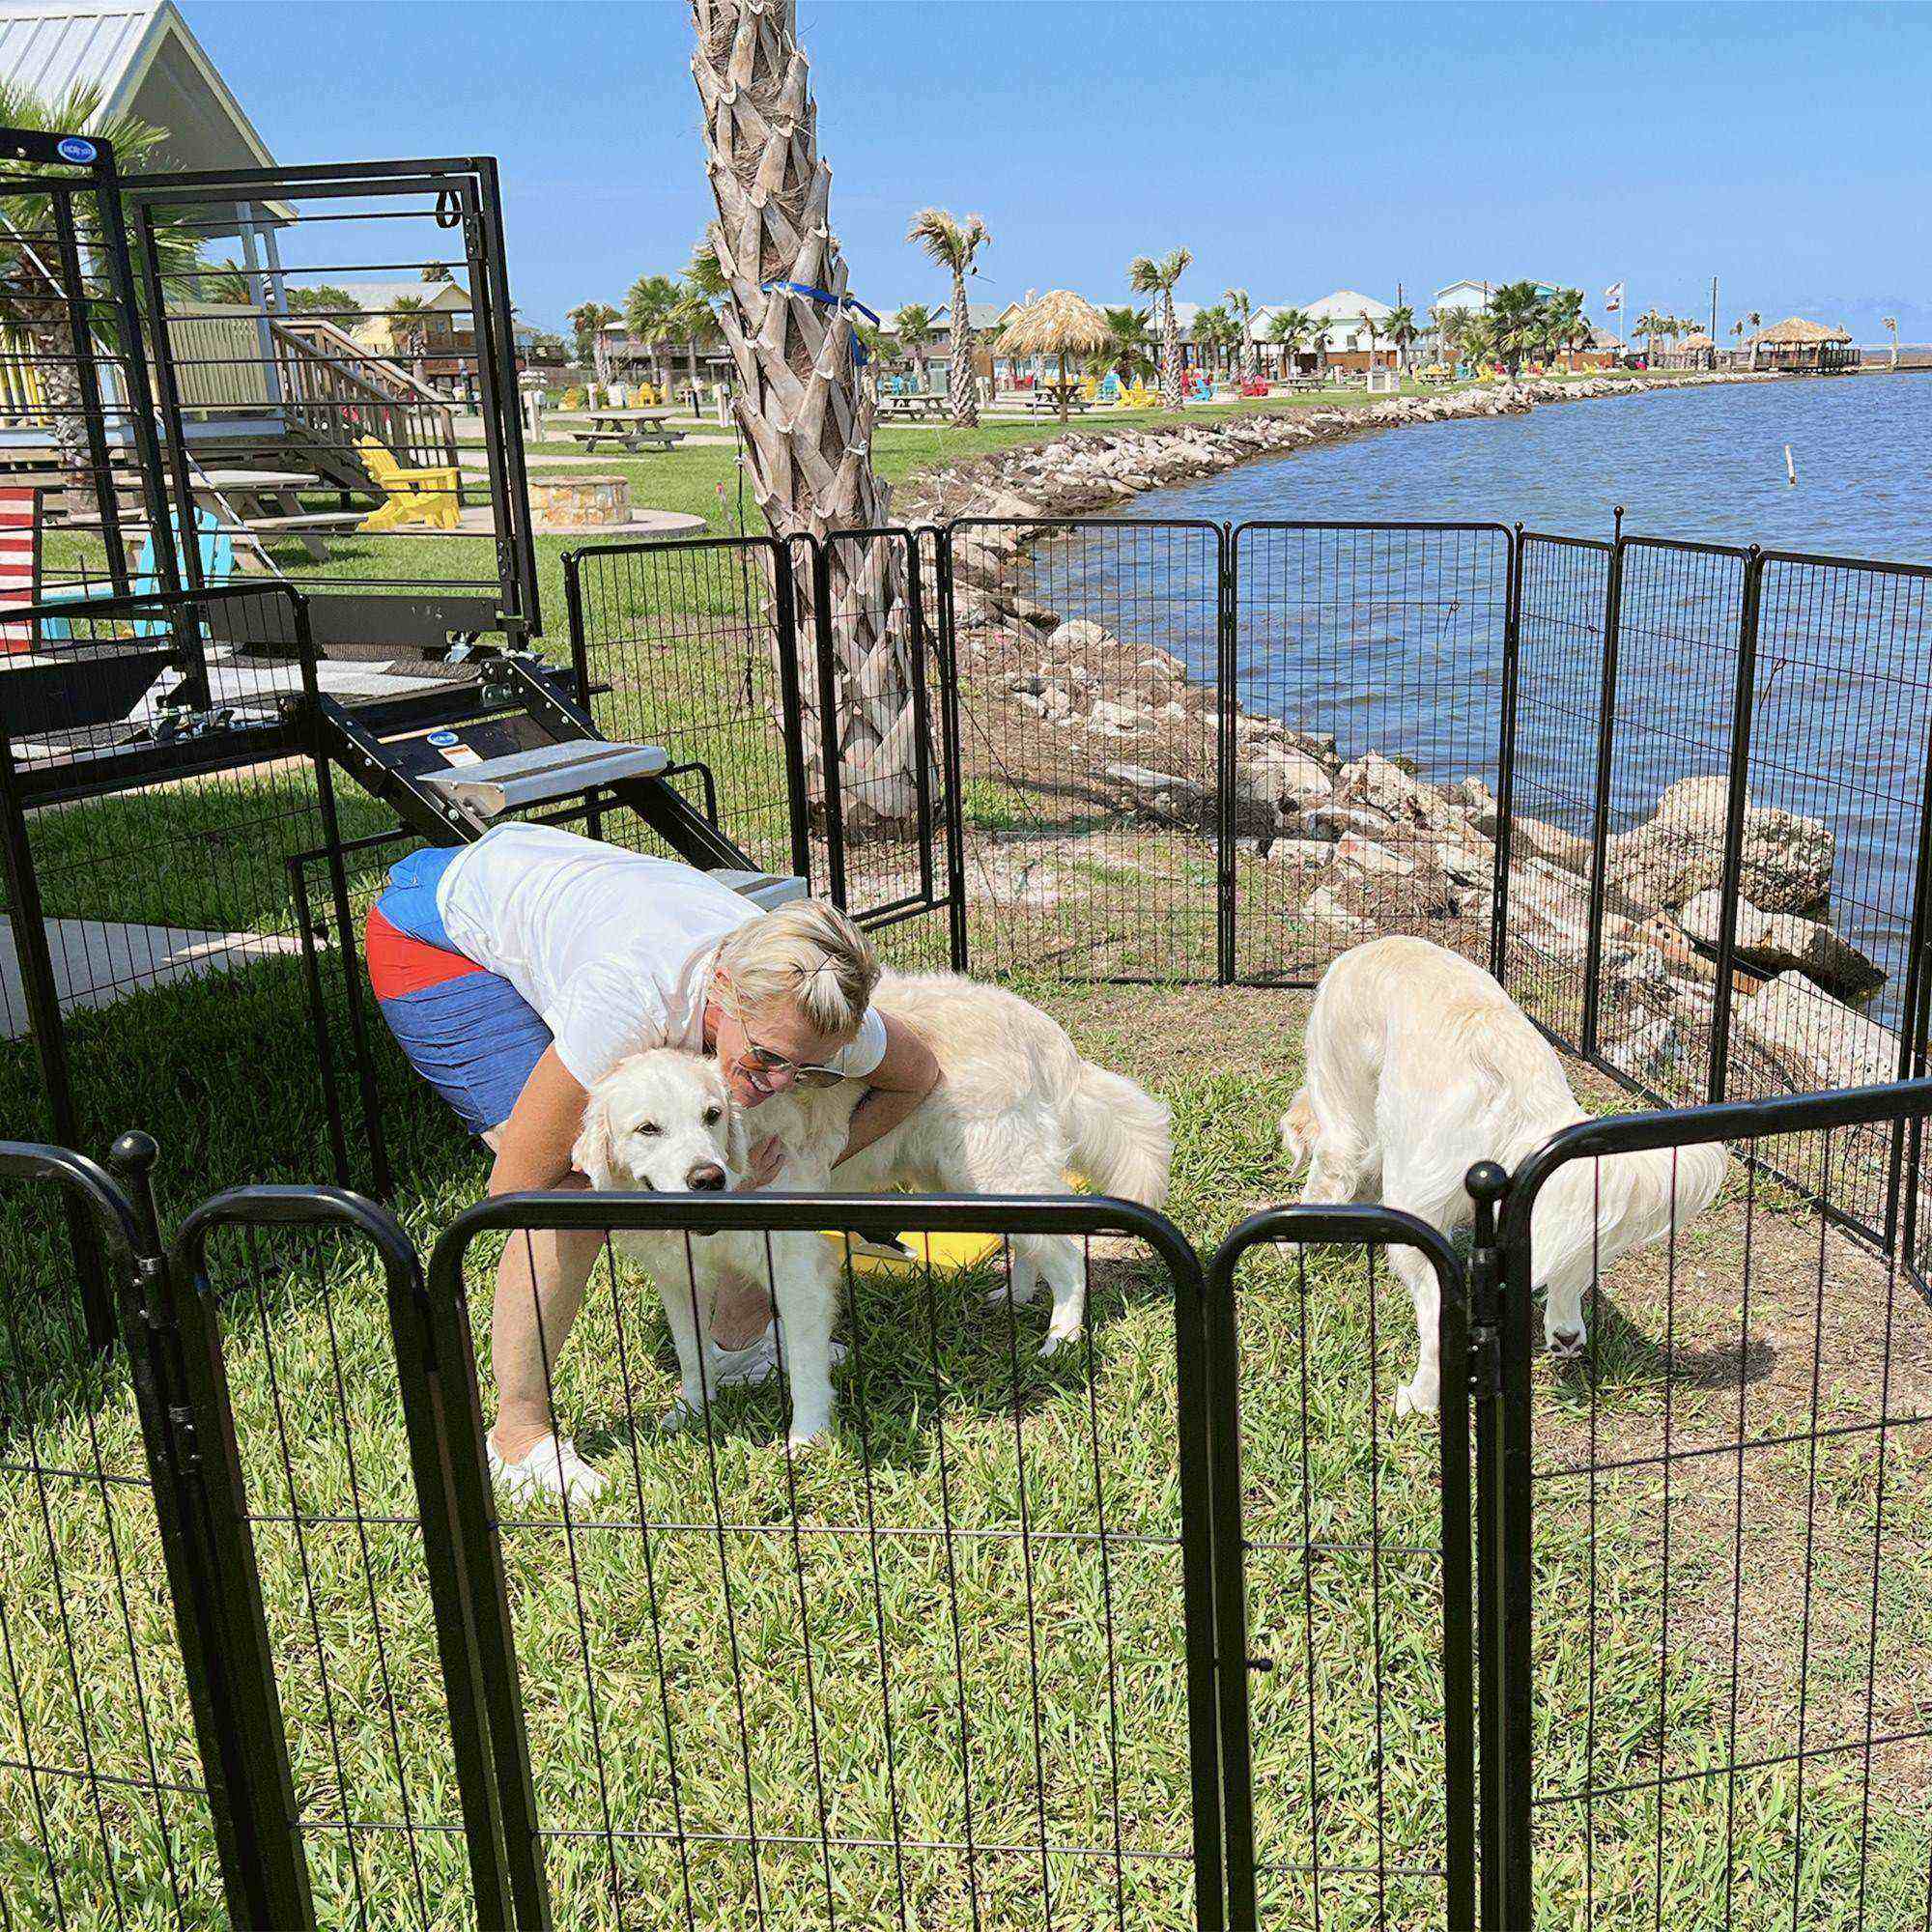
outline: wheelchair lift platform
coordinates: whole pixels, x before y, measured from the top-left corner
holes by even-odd
[[[389,806],[407,827],[437,844],[470,843],[512,814],[575,804],[627,808],[689,865],[706,870],[765,909],[806,895],[805,880],[765,872],[671,783],[672,760],[661,747],[607,740],[577,698],[569,673],[524,652],[480,658],[477,681],[347,706],[324,693],[317,700],[328,754],[355,782]]]

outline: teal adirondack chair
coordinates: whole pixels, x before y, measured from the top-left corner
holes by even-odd
[[[193,514],[203,585],[212,586],[228,583],[239,574],[232,532],[220,526],[213,510],[198,507]],[[129,594],[136,597],[157,593],[161,589],[153,530],[143,539],[129,582]],[[73,601],[109,594],[105,587],[91,585],[63,586],[45,593],[47,601]],[[166,624],[156,618],[137,617],[128,621],[133,636],[148,637],[165,634]],[[42,625],[43,638],[71,638],[71,626],[64,620],[48,618]],[[170,531],[179,546],[180,526],[178,517],[170,513]]]

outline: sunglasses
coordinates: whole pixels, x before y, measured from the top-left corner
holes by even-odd
[[[763,1074],[789,1074],[795,1086],[810,1090],[822,1090],[840,1084],[850,1076],[831,1065],[799,1063],[756,1043],[751,1037],[742,1013],[735,1001],[725,1003],[725,1009],[746,1037],[746,1046],[741,1060],[757,1072]]]

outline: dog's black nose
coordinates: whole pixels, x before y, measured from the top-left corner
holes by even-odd
[[[726,1185],[726,1175],[722,1167],[714,1163],[703,1163],[694,1167],[687,1176],[687,1184],[690,1189],[697,1191],[724,1191]]]
[[[1586,1340],[1585,1332],[1581,1330],[1558,1331],[1551,1337],[1550,1345],[1552,1352],[1560,1356],[1579,1356],[1584,1350]]]

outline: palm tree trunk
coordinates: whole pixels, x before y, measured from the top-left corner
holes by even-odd
[[[65,513],[69,520],[99,517],[99,507],[87,432],[75,346],[64,301],[27,302],[15,296],[13,304],[28,337],[31,358],[41,382],[61,473]]]
[[[977,386],[973,365],[973,334],[969,320],[964,264],[954,264],[949,379],[951,422],[959,428],[979,426]]]
[[[1171,293],[1162,290],[1162,318],[1161,381],[1163,408],[1172,412],[1179,412],[1183,407],[1180,349],[1177,318]]]
[[[807,62],[796,39],[795,0],[692,0],[696,42],[693,71],[703,111],[708,168],[718,213],[710,235],[728,291],[719,320],[738,374],[733,401],[755,501],[779,540],[888,524],[888,493],[871,467],[874,403],[858,379],[851,312],[761,284],[783,280],[844,297],[847,272],[828,221],[831,172],[819,156]],[[826,547],[819,571],[800,573],[800,632],[810,638],[820,597],[829,601],[837,692],[821,694],[810,652],[799,653],[808,770],[819,768],[821,703],[834,706],[845,827],[906,820],[915,809],[915,735],[904,551],[891,542],[850,542]]]
[[[1251,384],[1259,379],[1259,354],[1248,324],[1244,319],[1242,327],[1240,360],[1241,379],[1244,384]]]

